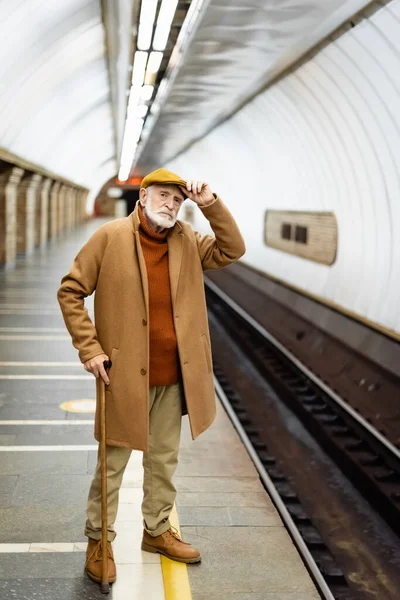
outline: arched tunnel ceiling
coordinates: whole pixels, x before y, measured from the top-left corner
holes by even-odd
[[[185,55],[183,62],[149,137],[139,145],[136,157],[135,171],[142,173],[165,163],[213,128],[262,87],[348,19],[370,3],[364,0],[232,0],[228,3],[221,0],[210,0],[204,10],[197,30]]]
[[[81,185],[97,189],[116,172],[114,130],[110,101],[110,94],[100,0],[70,0],[62,2],[43,0],[14,0],[0,3],[1,16],[0,25],[1,50],[0,71],[1,88],[0,95],[0,146],[18,156]]]
[[[115,17],[113,27],[120,37],[119,48],[110,48],[110,60],[118,65],[121,82],[117,103],[114,81],[114,121],[111,107],[110,78],[107,68],[105,36],[102,20],[101,0],[70,0],[66,2],[49,2],[45,0],[17,0],[1,2],[0,89],[0,147],[26,160],[77,183],[92,189],[92,196],[117,170],[115,140],[121,141],[121,124],[125,119],[126,101],[124,97],[125,73],[129,53],[130,15],[137,2],[129,3],[129,11],[123,1],[104,0],[107,14]],[[146,145],[140,148],[137,170],[142,172],[164,163],[215,126],[258,89],[345,20],[368,3],[363,0],[232,0],[228,3],[221,0],[205,0],[198,27]]]

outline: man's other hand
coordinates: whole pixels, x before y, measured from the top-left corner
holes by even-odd
[[[83,366],[85,370],[93,374],[97,379],[100,375],[107,386],[110,382],[106,371],[104,368],[103,362],[110,359],[106,354],[100,354],[85,362]]]
[[[215,200],[215,198],[208,183],[199,181],[191,180],[186,181],[187,197],[194,201],[198,206],[203,207],[213,203]]]

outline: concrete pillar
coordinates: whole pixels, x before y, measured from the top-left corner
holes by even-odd
[[[61,185],[57,180],[53,185],[51,189],[50,195],[49,212],[49,238],[53,240],[57,237],[58,215],[58,203],[59,193]]]
[[[66,195],[67,217],[67,229],[70,230],[72,229],[74,225],[73,220],[73,210],[75,191],[73,187],[68,187],[67,190]]]
[[[66,185],[64,190],[64,225],[63,229],[66,231],[69,230],[70,224],[69,225],[70,215],[70,187]]]
[[[36,205],[37,189],[42,178],[41,175],[26,173],[22,179],[18,187],[17,196],[17,253],[28,255],[32,253],[35,245],[35,227]]]
[[[31,187],[28,191],[31,197],[31,202],[33,206],[33,248],[40,246],[40,240],[41,218],[42,208],[41,193],[43,178],[41,175],[34,175],[34,179],[33,179]]]
[[[87,190],[83,190],[82,197],[82,221],[85,222],[89,219],[89,217],[86,211],[87,198],[88,198],[89,193]]]
[[[58,196],[58,200],[57,223],[57,234],[60,235],[62,231],[64,231],[66,227],[66,214],[67,194],[68,188],[65,184],[61,184]]]
[[[76,197],[76,222],[78,226],[80,224],[82,220],[81,215],[81,204],[82,190],[78,189],[77,188]]]
[[[78,199],[79,197],[79,190],[78,188],[74,188],[74,192],[73,205],[74,205],[73,212],[73,226],[76,227],[79,223]]]
[[[12,171],[12,167],[10,164],[0,163],[1,172],[0,173],[0,265],[6,265],[7,243],[7,227],[8,223],[7,212],[8,207],[6,197],[6,188]]]
[[[85,221],[86,219],[86,207],[87,191],[85,190],[80,189],[79,191],[78,189],[78,222],[81,223]]]
[[[77,190],[76,188],[72,188],[71,195],[71,227],[74,228],[76,227],[77,223],[76,206]]]
[[[49,216],[50,192],[52,180],[48,178],[43,180],[40,192],[40,199],[41,209],[40,214],[39,235],[37,240],[37,244],[41,247],[45,247],[48,237],[48,233],[50,225]]]
[[[70,229],[71,209],[71,188],[68,186],[66,186],[65,197],[65,230],[69,230]]]
[[[24,173],[23,169],[16,167],[11,166],[3,170],[0,174],[0,264],[8,268],[15,265],[17,248],[16,226],[17,220],[17,192],[18,186]]]

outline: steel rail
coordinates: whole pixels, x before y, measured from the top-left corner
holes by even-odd
[[[217,394],[223,406],[243,443],[269,494],[272,499],[281,518],[286,527],[289,531],[293,541],[309,572],[313,580],[324,600],[335,600],[335,599],[293,520],[290,514],[263,465],[243,427],[235,413],[218,380],[214,374],[214,383]]]
[[[222,290],[216,284],[205,277],[205,284],[218,296],[260,334],[274,346],[301,371],[321,389],[334,401],[342,408],[355,420],[392,453],[398,459],[400,459],[400,450],[397,448],[374,427],[350,406],[337,394],[332,390],[316,375],[309,369],[281,343]]]

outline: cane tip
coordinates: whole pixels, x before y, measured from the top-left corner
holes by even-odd
[[[109,594],[110,591],[110,587],[108,583],[102,583],[100,586],[100,590],[102,594]]]

